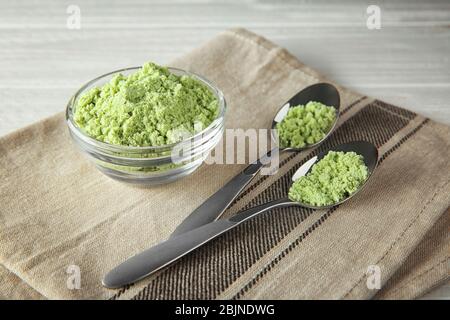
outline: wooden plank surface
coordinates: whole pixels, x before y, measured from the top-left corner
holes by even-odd
[[[84,82],[96,76],[116,68],[140,64],[148,59],[164,63],[202,43],[224,29],[235,26],[242,26],[261,34],[291,51],[303,61],[339,83],[361,92],[408,108],[442,122],[450,124],[450,1],[399,1],[381,2],[381,30],[368,30],[366,26],[366,4],[359,1],[143,1],[136,0],[128,1],[21,1],[0,1],[0,135],[6,133],[63,109],[71,94]],[[71,30],[66,27],[67,7],[74,2],[81,9],[81,30]]]
[[[301,60],[315,68],[331,79],[360,92],[405,107],[441,122],[450,124],[450,1],[371,1],[381,7],[381,30],[368,30],[366,24],[368,3],[356,0],[336,1],[157,1],[132,0],[122,1],[56,0],[32,1],[0,1],[0,136],[64,109],[69,98],[81,84],[103,73],[123,67],[139,65],[150,59],[163,64],[197,46],[227,28],[241,26],[260,34],[289,50]],[[81,28],[73,31],[67,28],[67,9],[73,3],[81,9]],[[449,285],[437,291],[436,297],[450,297]]]

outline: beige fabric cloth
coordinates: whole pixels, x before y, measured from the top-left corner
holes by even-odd
[[[382,290],[375,295],[375,299],[410,299],[419,296],[426,291],[442,284],[442,280],[449,276],[448,256],[450,251],[449,242],[450,232],[450,210],[448,210],[428,232],[424,239],[408,257],[404,263],[387,282],[384,286]]]
[[[230,215],[243,208],[274,199],[287,192],[289,178],[298,166],[321,148],[347,141],[363,139],[376,143],[380,152],[380,164],[369,184],[357,197],[330,211],[313,211],[296,208],[279,209],[246,223],[179,261],[170,267],[132,286],[119,290],[108,290],[101,286],[102,275],[128,257],[166,238],[189,213],[242,169],[244,165],[204,165],[190,176],[172,184],[146,189],[135,188],[109,179],[97,171],[70,142],[62,113],[0,138],[0,298],[49,299],[123,299],[222,298],[226,299],[369,298],[415,298],[449,278],[448,210],[450,203],[450,131],[448,127],[428,120],[418,115],[339,87],[343,111],[336,131],[323,146],[310,152],[283,155],[278,175],[257,177],[225,215]],[[172,64],[201,74],[212,80],[223,90],[228,102],[227,128],[267,128],[276,109],[305,86],[324,80],[318,73],[305,66],[287,52],[264,39],[243,29],[228,30]],[[371,264],[380,267],[382,291],[367,288],[367,269]],[[69,290],[67,268],[72,265],[80,266],[81,289]]]

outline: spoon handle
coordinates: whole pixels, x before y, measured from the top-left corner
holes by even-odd
[[[199,227],[203,225],[217,220],[223,213],[226,209],[242,191],[257,174],[263,166],[263,165],[268,163],[272,155],[279,150],[275,148],[250,165],[224,185],[224,186],[211,196],[191,213],[188,217],[186,217],[178,227],[173,232],[170,237],[176,236]]]
[[[271,209],[279,207],[297,205],[285,197],[279,200],[273,201],[241,212],[229,219],[217,220],[190,231],[170,238],[130,258],[109,272],[103,280],[103,286],[110,288],[118,288],[137,281],[155,272],[168,265],[229,230],[234,228],[243,222],[259,214]]]

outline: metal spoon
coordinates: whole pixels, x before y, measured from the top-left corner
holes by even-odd
[[[342,151],[346,152],[353,151],[363,156],[364,162],[368,169],[369,175],[365,182],[354,193],[349,195],[344,199],[331,205],[318,207],[292,201],[287,197],[264,204],[255,207],[241,212],[228,219],[217,220],[185,233],[171,238],[158,244],[153,247],[134,256],[110,271],[103,280],[103,286],[110,288],[117,288],[137,281],[155,272],[177,260],[192,251],[229,230],[250,219],[262,213],[274,208],[290,206],[297,206],[306,207],[314,209],[326,209],[340,204],[351,198],[362,189],[374,171],[376,167],[378,159],[378,152],[376,147],[372,143],[361,141],[344,144],[333,148],[315,156],[303,164],[296,172],[293,177],[294,182],[300,177],[307,174],[315,163],[322,159],[329,151]]]
[[[272,122],[272,129],[276,127],[277,123],[281,122],[288,112],[289,108],[299,105],[304,105],[311,101],[316,101],[335,108],[336,110],[336,118],[328,132],[319,142],[300,148],[276,148],[270,151],[265,155],[250,165],[240,173],[233,178],[192,212],[174,231],[170,237],[176,236],[216,220],[221,216],[226,209],[248,184],[275,153],[284,151],[297,152],[318,146],[331,134],[339,118],[340,100],[339,93],[335,86],[327,83],[319,83],[310,86],[300,91],[279,109]],[[272,135],[273,141],[278,141],[277,137]],[[273,134],[276,131],[272,130]]]

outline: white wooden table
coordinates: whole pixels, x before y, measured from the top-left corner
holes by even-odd
[[[337,82],[365,94],[408,108],[438,121],[450,124],[450,1],[369,1],[381,8],[381,30],[369,30],[366,25],[368,2],[355,0],[337,1],[188,1],[90,0],[0,1],[0,136],[64,109],[69,98],[80,85],[96,76],[121,67],[134,66],[150,60],[163,64],[197,46],[226,28],[241,26],[263,35],[292,52],[302,60]],[[81,10],[80,30],[67,28],[68,8],[72,3]],[[437,298],[450,298],[450,286],[446,285],[435,291],[431,296]]]

